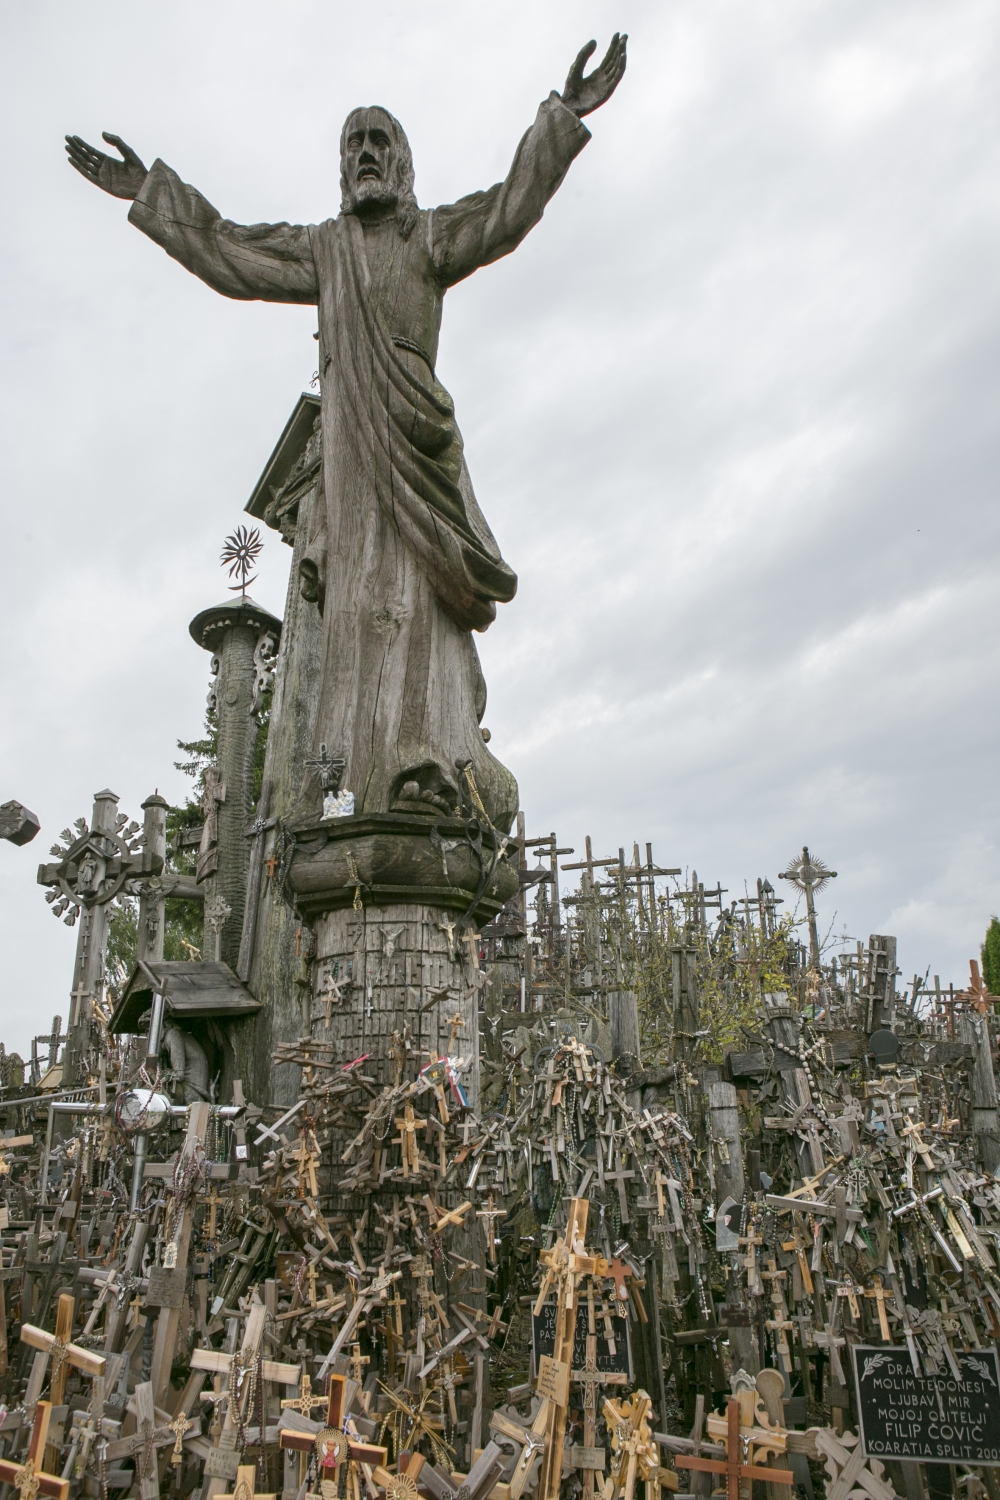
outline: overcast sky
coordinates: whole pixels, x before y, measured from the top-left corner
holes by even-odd
[[[54,838],[108,785],[131,816],[154,787],[175,800],[186,792],[173,742],[199,734],[209,661],[187,636],[190,617],[226,594],[217,556],[315,363],[314,309],[228,302],[200,284],[126,223],[127,206],[93,189],[64,164],[63,133],[120,133],[148,164],[159,155],[234,220],[320,221],[337,211],[339,126],[352,105],[383,102],[409,131],[421,205],[448,201],[503,177],[518,139],[585,39],[629,31],[629,70],[541,224],[515,254],[448,293],[438,373],[454,396],[477,494],[521,587],[480,644],[494,749],[517,775],[530,828],[604,855],[651,839],[655,857],[740,892],[781,869],[804,843],[841,873],[820,901],[824,928],[897,934],[902,969],[963,981],[1000,894],[997,748],[1000,314],[999,10],[987,0],[533,0],[391,0],[380,7],[312,0],[6,3],[1,20],[2,175],[3,671],[0,801],[16,797],[40,814],[43,833],[24,849],[0,843],[0,1039],[18,1047],[67,1007],[75,934],[51,917],[34,874]],[[270,531],[254,596],[281,614],[289,552]]]

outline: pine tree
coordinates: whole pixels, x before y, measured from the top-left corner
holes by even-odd
[[[995,914],[991,919],[981,950],[983,978],[990,993],[994,995],[1000,994],[1000,920]]]

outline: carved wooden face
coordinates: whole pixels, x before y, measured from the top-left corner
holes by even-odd
[[[398,200],[396,151],[390,118],[380,108],[356,110],[349,118],[346,129],[342,159],[342,181],[355,207],[367,204],[394,206]]]

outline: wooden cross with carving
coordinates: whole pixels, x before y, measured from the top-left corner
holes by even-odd
[[[879,1275],[875,1274],[873,1278],[873,1287],[864,1291],[865,1298],[876,1299],[881,1336],[885,1342],[892,1343],[891,1335],[884,1303],[890,1298],[895,1302],[895,1297],[893,1292],[884,1288]]]
[[[778,1269],[775,1258],[771,1257],[767,1263],[767,1268],[759,1273],[762,1280],[770,1283],[771,1289],[770,1295],[773,1307],[772,1318],[765,1320],[765,1328],[774,1334],[780,1362],[783,1369],[790,1374],[793,1368],[791,1352],[787,1336],[788,1330],[795,1326],[789,1317],[781,1284],[789,1273]]]
[[[209,1209],[209,1220],[207,1228],[207,1236],[209,1243],[214,1242],[216,1233],[217,1210],[219,1204],[225,1202],[224,1198],[217,1193],[213,1183],[205,1200]]]
[[[238,1465],[232,1500],[276,1500],[276,1493],[264,1494],[255,1492],[255,1485],[256,1465]]]
[[[784,1251],[794,1251],[798,1260],[803,1289],[809,1296],[813,1295],[814,1290],[809,1263],[806,1251],[810,1243],[796,1230],[792,1239],[781,1243]]]
[[[399,1132],[398,1144],[401,1150],[403,1177],[408,1178],[411,1174],[411,1169],[414,1174],[419,1173],[419,1151],[416,1140],[416,1130],[426,1128],[427,1120],[415,1118],[412,1103],[406,1102],[403,1116],[395,1118],[394,1123]]]
[[[495,1228],[496,1220],[506,1216],[506,1211],[496,1209],[494,1193],[490,1192],[487,1197],[487,1207],[482,1210],[477,1210],[476,1217],[483,1219],[486,1233],[488,1258],[492,1262],[496,1262]]]
[[[751,1463],[741,1463],[742,1442],[741,1437],[740,1404],[736,1397],[730,1397],[727,1403],[726,1432],[723,1439],[726,1447],[726,1457],[724,1461],[679,1454],[674,1457],[674,1467],[708,1473],[724,1475],[726,1480],[726,1500],[741,1500],[741,1482],[746,1483],[748,1496],[750,1491],[748,1482],[757,1478],[775,1484],[794,1485],[795,1477],[791,1470],[774,1469]]]
[[[450,1054],[454,1049],[455,1045],[455,1039],[459,1031],[464,1030],[464,1022],[460,1010],[456,1010],[456,1013],[451,1017],[445,1019],[443,1024],[449,1028],[449,1036],[448,1049]]]
[[[196,1424],[190,1421],[182,1406],[167,1426],[175,1435],[175,1441],[170,1460],[172,1466],[180,1466],[183,1461],[183,1444],[186,1433],[194,1428]]]
[[[298,1397],[281,1400],[280,1405],[282,1409],[293,1409],[305,1417],[312,1420],[313,1407],[328,1406],[328,1397],[321,1393],[313,1394],[312,1390],[311,1379],[308,1373],[302,1372],[300,1391]]]
[[[306,1136],[312,1133],[304,1129],[299,1136],[297,1147],[292,1155],[297,1164],[299,1197],[317,1198],[319,1191],[319,1184],[316,1170],[320,1159],[315,1150],[310,1145]]]
[[[70,1481],[47,1473],[41,1468],[51,1419],[52,1403],[47,1401],[37,1401],[34,1420],[28,1451],[23,1463],[6,1459],[0,1460],[0,1481],[13,1485],[18,1490],[20,1500],[35,1500],[39,1494],[58,1500],[68,1500],[70,1489]]]

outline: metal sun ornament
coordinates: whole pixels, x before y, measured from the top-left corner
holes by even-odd
[[[789,880],[800,889],[817,894],[824,890],[830,880],[837,878],[837,872],[830,870],[824,861],[810,854],[808,847],[803,847],[801,857],[792,861],[786,869],[780,873],[779,878]]]
[[[229,565],[229,577],[238,577],[239,583],[230,586],[230,591],[239,592],[245,597],[247,585],[255,581],[256,576],[248,577],[263,547],[257,527],[249,530],[241,524],[235,532],[226,537],[220,559],[223,566]]]

